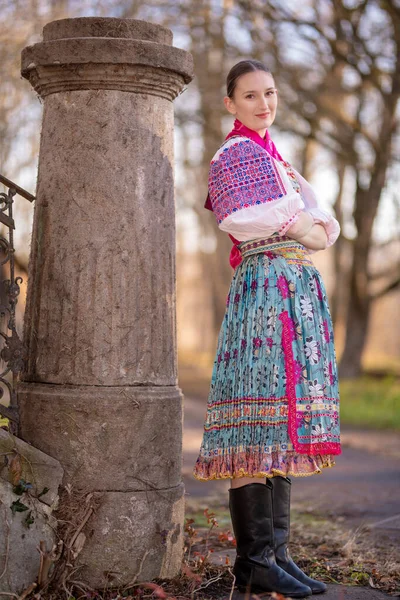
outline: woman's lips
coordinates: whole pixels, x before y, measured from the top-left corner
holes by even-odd
[[[271,114],[269,113],[265,113],[263,114],[259,114],[255,116],[262,118],[265,118]]]

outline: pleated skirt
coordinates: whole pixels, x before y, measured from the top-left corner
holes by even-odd
[[[335,457],[340,452],[339,389],[332,323],[324,284],[305,247],[285,236],[274,236],[267,239],[257,239],[241,243],[242,263],[235,269],[226,301],[226,308],[218,339],[204,423],[203,439],[193,471],[194,478],[202,481],[249,476],[254,477],[273,477],[277,475],[300,477],[321,473],[323,468],[335,466]]]

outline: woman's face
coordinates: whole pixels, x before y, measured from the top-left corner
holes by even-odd
[[[273,122],[275,118],[277,106],[277,91],[275,87],[274,80],[271,74],[261,70],[257,70],[240,76],[237,80],[233,100],[225,95],[224,102],[227,110],[243,123],[244,125],[257,132],[262,137],[264,137],[266,130]]]

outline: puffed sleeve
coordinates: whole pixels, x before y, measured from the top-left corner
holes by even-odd
[[[339,223],[331,214],[324,210],[317,207],[315,208],[311,208],[306,211],[311,214],[313,218],[315,223],[321,224],[325,229],[327,236],[327,247],[331,246],[335,242],[339,236],[340,232],[340,227]]]
[[[270,236],[275,233],[282,235],[296,222],[305,205],[300,193],[294,190],[283,166],[254,141],[245,137],[230,139],[216,154],[211,162],[208,181],[209,198],[220,229],[232,235],[239,241],[245,241],[256,238]]]
[[[301,192],[305,205],[305,210],[311,214],[315,223],[318,223],[324,226],[328,238],[327,247],[331,246],[337,239],[340,233],[340,226],[338,221],[327,211],[319,207],[317,197],[311,185],[293,168],[296,177],[301,187]]]

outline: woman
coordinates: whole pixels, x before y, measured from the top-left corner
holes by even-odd
[[[226,309],[218,340],[200,452],[192,474],[201,481],[230,478],[229,505],[237,546],[237,555],[233,571],[239,588],[254,591],[276,591],[294,598],[326,591],[326,585],[310,578],[293,562],[288,550],[290,523],[290,476],[299,477],[310,476],[335,465],[334,456],[340,454],[339,399],[337,372],[332,326],[324,284],[308,254],[332,245],[339,235],[339,225],[331,215],[320,209],[312,188],[280,155],[269,136],[268,128],[274,122],[277,106],[277,90],[271,73],[261,62],[248,59],[235,65],[227,76],[227,96],[223,99],[227,110],[236,117],[233,128],[211,162],[209,177],[209,195],[205,206],[214,212],[220,229],[229,234],[233,242],[230,262],[235,269],[228,296]]]

